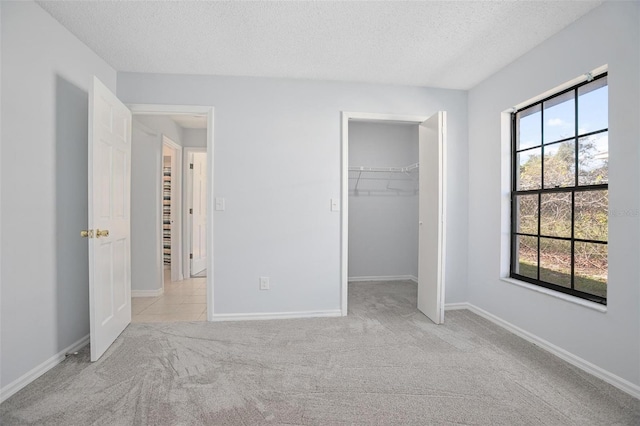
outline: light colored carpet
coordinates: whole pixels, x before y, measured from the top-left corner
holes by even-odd
[[[131,324],[101,360],[91,364],[87,348],[47,373],[0,406],[0,423],[7,425],[45,424],[50,425],[252,425],[265,424],[310,425],[377,424],[424,425],[433,424],[519,425],[640,425],[640,401],[585,373],[468,311],[447,312],[445,324],[437,327],[416,310],[416,285],[409,282],[359,283],[350,285],[350,316],[338,318],[209,323]]]

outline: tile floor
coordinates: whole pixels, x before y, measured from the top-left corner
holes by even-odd
[[[206,269],[204,269],[204,270],[196,274],[192,275],[192,278],[206,278]]]
[[[165,270],[165,276],[164,295],[157,297],[140,297],[132,298],[132,322],[136,323],[153,322],[201,321],[206,321],[206,278],[192,278],[181,281],[171,282],[168,275]]]

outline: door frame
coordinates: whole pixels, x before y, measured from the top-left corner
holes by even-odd
[[[348,251],[349,243],[348,220],[349,216],[348,209],[349,190],[348,186],[349,148],[349,121],[364,122],[375,122],[379,123],[390,122],[399,122],[420,124],[429,119],[432,115],[404,115],[358,112],[341,111],[341,216],[341,262],[340,266],[341,278],[341,316],[346,316],[348,312]],[[441,282],[441,291],[444,296],[445,286],[444,274],[445,262],[446,233],[443,226],[443,235],[440,243],[439,252],[442,263],[443,278]],[[446,191],[444,191],[442,204],[440,208],[444,225],[446,225]],[[446,170],[446,156],[442,169],[443,188],[446,188],[447,175]],[[444,297],[441,300],[441,312],[444,312]]]
[[[172,168],[171,173],[171,220],[181,226],[184,217],[182,204],[183,194],[183,147],[181,146],[165,134],[162,134],[162,144],[172,149],[173,153],[171,163]],[[175,227],[171,223],[171,264],[170,269],[171,281],[179,281],[185,278],[182,273],[183,251],[183,239],[182,226]],[[161,176],[161,182],[163,184],[164,154],[160,172]],[[174,253],[179,254],[176,257],[177,262],[174,262]],[[163,191],[160,199],[163,200]],[[164,256],[164,252],[162,251],[162,260]],[[161,208],[164,206],[161,201]],[[163,290],[164,288],[164,278],[163,280]],[[161,237],[160,241],[164,240]]]
[[[127,104],[133,115],[188,115],[201,114],[207,116],[207,143],[206,147],[207,157],[207,246],[207,266],[206,289],[207,313],[207,321],[213,321],[214,309],[214,278],[213,268],[214,264],[213,260],[214,254],[214,224],[213,207],[214,199],[213,195],[214,187],[214,175],[213,171],[214,161],[214,108],[210,106],[178,105],[162,104]]]
[[[185,201],[183,204],[183,217],[187,219],[183,223],[183,241],[185,249],[183,255],[183,274],[185,278],[191,278],[191,263],[189,257],[189,253],[192,246],[191,235],[192,237],[192,217],[189,213],[189,208],[191,207],[193,188],[193,177],[190,171],[189,164],[193,153],[208,153],[206,148],[198,147],[185,147],[183,150],[184,154],[183,159],[183,168],[186,172],[184,182],[185,184],[184,189]]]

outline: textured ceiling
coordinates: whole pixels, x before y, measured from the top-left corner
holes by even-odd
[[[118,71],[161,73],[257,76],[368,82],[464,89],[472,87],[601,3],[603,1],[535,1],[321,2],[275,2],[141,1],[99,2],[39,1],[41,6]]]

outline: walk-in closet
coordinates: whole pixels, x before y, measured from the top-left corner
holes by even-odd
[[[348,274],[350,282],[399,282],[410,283],[418,279],[418,225],[419,201],[418,192],[419,176],[418,125],[414,123],[374,122],[351,122],[348,129],[349,153],[349,196],[348,235],[349,241]]]

